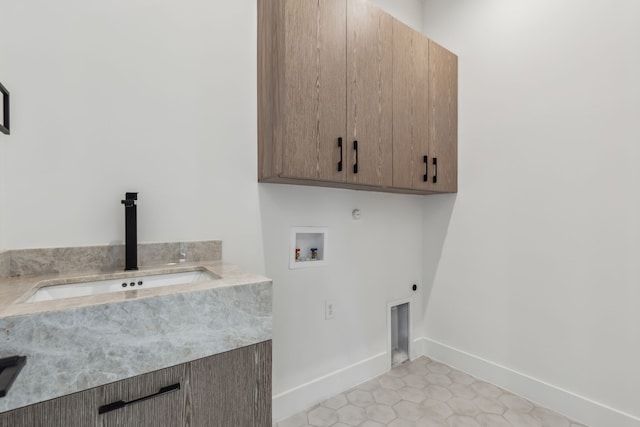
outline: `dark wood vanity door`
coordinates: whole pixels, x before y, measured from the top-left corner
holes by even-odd
[[[272,426],[271,398],[271,340],[227,352],[152,372],[0,414],[0,427],[183,427],[268,427]],[[101,414],[100,409],[112,404],[117,408]],[[124,405],[117,405],[121,400]]]
[[[21,408],[5,412],[0,415],[0,427],[85,427],[95,425],[96,416],[95,397],[95,389],[91,389],[83,392],[76,393],[47,401]]]
[[[104,427],[153,427],[157,426],[170,427],[182,427],[185,407],[185,397],[188,386],[188,364],[182,364],[120,381],[96,388],[96,407],[97,426]],[[100,408],[118,401],[129,402],[126,406],[101,414],[97,413]],[[180,384],[180,389],[172,389],[176,384]]]
[[[218,427],[241,426],[266,427],[271,425],[271,341],[264,342],[191,362],[191,381],[187,406],[186,427]]]

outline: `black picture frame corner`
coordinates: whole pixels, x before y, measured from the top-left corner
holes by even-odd
[[[9,92],[0,81],[0,93],[2,94],[3,112],[3,119],[1,124],[0,122],[0,132],[10,136],[10,96]]]

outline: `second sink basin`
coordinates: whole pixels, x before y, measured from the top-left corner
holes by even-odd
[[[119,273],[117,277],[101,280],[59,284],[51,283],[38,288],[34,294],[24,302],[36,302],[92,295],[115,292],[138,289],[152,288],[191,283],[195,283],[219,279],[221,278],[210,271],[200,268],[189,271],[183,271],[171,273],[158,274],[136,275],[132,274],[126,275]]]

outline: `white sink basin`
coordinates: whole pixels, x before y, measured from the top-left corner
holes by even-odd
[[[141,276],[132,274],[128,276],[119,274],[120,277],[103,280],[58,284],[45,285],[39,288],[26,302],[36,302],[116,292],[176,285],[180,284],[195,283],[219,279],[220,277],[206,270],[198,269],[196,270],[162,274],[150,274]]]

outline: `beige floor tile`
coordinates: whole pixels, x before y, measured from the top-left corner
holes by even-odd
[[[349,404],[337,410],[337,413],[339,421],[350,426],[357,426],[367,419],[367,417],[364,409],[360,407]]]
[[[482,427],[512,427],[512,425],[503,417],[501,415],[493,414],[482,413],[477,416],[476,420],[480,425]]]
[[[425,378],[428,383],[437,385],[448,386],[452,384],[452,382],[447,375],[444,374],[430,373],[425,376]]]
[[[474,399],[475,404],[479,408],[481,412],[492,414],[502,415],[506,410],[505,406],[501,402],[496,399],[491,398],[483,396],[479,396]]]
[[[376,402],[387,405],[391,406],[403,399],[402,398],[399,393],[395,390],[391,390],[383,388],[379,388],[381,389],[373,390],[372,394]]]
[[[508,421],[515,427],[542,427],[542,423],[541,423],[528,413],[517,412],[510,409],[504,414],[504,418]]]
[[[425,393],[421,390],[416,388],[410,387],[403,387],[402,389],[398,390],[398,392],[402,398],[402,399],[410,401],[416,403],[421,403],[426,397]]]
[[[428,398],[437,400],[442,401],[446,401],[452,398],[453,394],[446,388],[442,386],[436,385],[430,385],[425,388],[425,394]]]
[[[409,401],[403,400],[393,406],[393,410],[394,409],[398,417],[412,421],[416,421],[425,416],[425,409],[420,405]]]
[[[480,413],[480,411],[475,402],[471,400],[458,397],[453,397],[446,402],[451,408],[455,414],[459,414],[474,417]]]
[[[427,369],[432,372],[434,373],[441,374],[445,374],[449,373],[453,370],[448,366],[439,362],[433,362],[427,364]]]
[[[588,427],[577,423],[573,423],[565,417],[550,410],[538,407],[523,398],[507,392],[489,383],[478,380],[467,374],[425,357],[420,358],[402,365],[383,375],[330,398],[309,409],[277,423],[272,427],[559,427]]]
[[[321,405],[327,407],[327,408],[336,410],[343,406],[345,406],[348,402],[346,396],[342,393],[338,395],[326,400],[325,401],[321,403]]]
[[[554,412],[543,408],[537,407],[532,410],[531,415],[542,423],[546,427],[569,427],[570,423],[568,419]]]
[[[476,381],[477,380],[473,377],[463,372],[455,370],[454,370],[446,375],[455,383],[463,384],[465,385],[469,385]]]
[[[434,420],[444,420],[453,415],[453,410],[445,403],[437,400],[427,399],[422,404],[425,410],[425,417]]]
[[[451,416],[448,420],[450,427],[481,427],[475,420],[474,418],[468,416],[460,415],[455,415]]]
[[[308,425],[307,414],[306,412],[295,414],[295,415],[285,420],[281,421],[277,423],[277,427],[302,427]]]
[[[509,409],[516,412],[525,413],[529,413],[534,409],[534,405],[530,402],[518,396],[510,394],[505,394],[498,399]]]
[[[330,409],[323,407],[317,407],[308,412],[308,423],[313,426],[320,427],[330,427],[338,421],[338,418],[335,410]]]
[[[477,381],[471,384],[471,388],[479,394],[479,395],[492,398],[496,398],[502,395],[503,391],[494,385],[483,381]]]
[[[366,414],[368,419],[381,423],[385,425],[387,424],[397,417],[396,413],[390,406],[386,405],[376,404],[377,405],[372,405],[366,408]]]
[[[375,403],[372,393],[368,391],[358,390],[354,390],[346,394],[347,399],[350,404],[361,407],[365,407]]]

